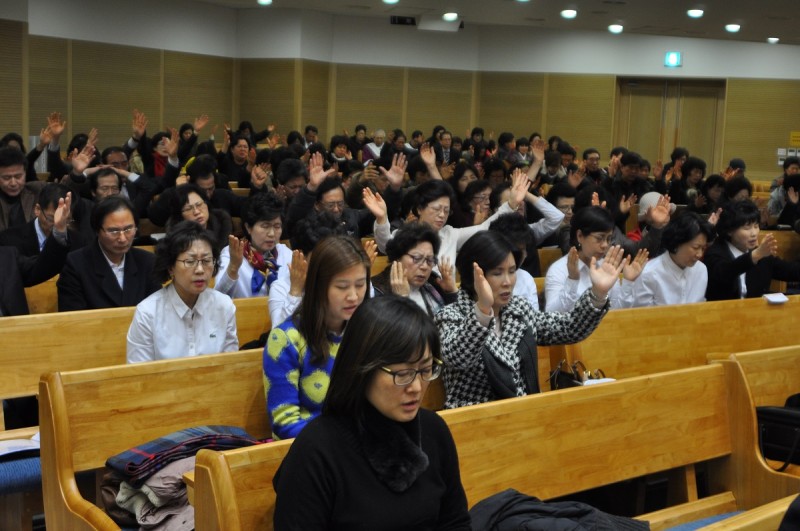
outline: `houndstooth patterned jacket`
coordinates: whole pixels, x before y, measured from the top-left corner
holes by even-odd
[[[489,383],[481,353],[484,344],[496,359],[513,370],[518,397],[525,394],[520,371],[520,360],[517,350],[519,342],[528,327],[532,327],[533,336],[537,344],[545,345],[574,343],[583,340],[596,328],[608,309],[608,304],[602,309],[596,309],[589,298],[588,289],[579,299],[571,312],[536,312],[524,298],[515,297],[500,311],[501,333],[500,339],[494,333],[494,319],[486,328],[479,323],[475,311],[475,304],[462,289],[457,301],[438,312],[434,318],[440,333],[445,369],[446,408],[455,408],[490,401],[496,398]]]

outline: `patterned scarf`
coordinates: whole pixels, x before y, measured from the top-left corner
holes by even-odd
[[[256,296],[260,291],[265,282],[268,289],[277,277],[278,268],[277,261],[277,247],[272,249],[266,257],[261,253],[254,249],[246,238],[243,242],[244,245],[243,252],[244,257],[253,269],[253,275],[251,279],[251,285],[252,295]]]

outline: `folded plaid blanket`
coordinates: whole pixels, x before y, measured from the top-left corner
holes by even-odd
[[[150,476],[170,463],[174,461],[195,455],[199,449],[224,450],[255,445],[263,442],[251,436],[241,428],[229,426],[201,426],[181,430],[122,452],[108,459],[105,466],[119,474],[134,488],[139,488]]]

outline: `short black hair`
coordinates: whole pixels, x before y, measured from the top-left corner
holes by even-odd
[[[800,192],[800,174],[796,174],[792,175],[785,175],[783,182],[783,187],[787,192],[790,188],[794,188],[795,191]]]
[[[463,195],[464,204],[466,204],[473,199],[475,195],[484,190],[488,189],[491,193],[492,189],[491,184],[488,180],[483,179],[479,179],[471,182],[467,185]]]
[[[313,211],[307,216],[296,223],[293,228],[290,242],[292,250],[298,250],[302,252],[307,256],[314,248],[318,242],[327,237],[333,235],[346,235],[346,230],[342,222],[327,212],[319,212]]]
[[[753,190],[752,184],[746,176],[737,175],[728,180],[725,186],[725,195],[728,199],[732,199],[742,190],[748,190],[748,195],[752,198]]]
[[[349,148],[349,140],[347,136],[341,135],[334,135],[331,139],[330,144],[330,149],[331,153],[338,145],[343,145]]]
[[[549,151],[545,153],[545,158],[544,163],[545,167],[561,166],[561,158],[560,154],[556,151]]]
[[[127,160],[127,155],[121,146],[111,146],[104,149],[101,153],[100,158],[102,163],[105,164],[107,163],[108,156],[114,153],[121,153],[125,154]]]
[[[726,183],[725,178],[718,174],[712,174],[705,179],[702,183],[700,187],[700,191],[704,196],[708,197],[708,193],[710,189],[717,187],[725,188]]]
[[[0,168],[5,168],[18,165],[21,165],[26,172],[28,165],[27,159],[24,153],[16,148],[7,146],[7,147],[0,148]]]
[[[246,229],[246,225],[250,225],[251,227],[260,221],[270,221],[276,219],[282,219],[284,204],[274,193],[270,192],[254,194],[246,199],[242,213],[243,230],[246,237],[250,237],[249,231]]]
[[[571,245],[575,246],[578,242],[576,233],[580,230],[584,236],[594,232],[604,232],[613,231],[614,227],[614,219],[608,210],[599,206],[587,206],[574,212],[570,226],[570,237]]]
[[[481,135],[483,138],[484,134],[485,136],[484,129],[480,127],[475,127],[471,130],[470,137],[472,137],[476,135]]]
[[[614,157],[618,155],[623,155],[629,151],[627,147],[623,146],[617,146],[613,148],[612,148],[610,152],[610,157]]]
[[[707,242],[710,243],[714,238],[715,234],[714,227],[695,212],[684,210],[673,217],[663,231],[661,241],[664,248],[670,253],[676,254],[679,246],[691,241],[701,234],[705,235]]]
[[[673,149],[670,155],[670,158],[673,163],[679,159],[685,157],[689,158],[689,152],[687,148],[681,147],[677,147]]]
[[[59,200],[66,198],[67,193],[69,193],[69,188],[65,185],[54,183],[48,183],[39,191],[36,204],[43,210],[45,210],[52,206],[52,207],[57,208]]]
[[[318,128],[314,125],[307,125],[305,128],[304,132],[306,133],[311,132],[318,133]]]
[[[523,137],[521,137],[516,139],[515,145],[517,149],[524,146],[530,146],[530,142],[527,138]]]
[[[684,176],[688,176],[692,170],[697,169],[701,170],[702,174],[702,177],[704,177],[706,172],[707,166],[705,161],[697,157],[689,156],[681,168],[681,170]]]
[[[514,139],[514,134],[509,132],[503,132],[499,135],[498,140],[498,144],[502,146],[506,144],[506,143],[513,142],[515,138]]]
[[[759,223],[760,219],[760,212],[758,207],[752,200],[744,200],[740,201],[731,201],[722,206],[722,210],[716,225],[717,235],[727,241],[731,241],[731,233],[743,226],[753,223]]]
[[[209,176],[214,177],[217,166],[216,157],[206,154],[196,156],[192,162],[187,166],[186,171],[189,184],[190,183],[194,183],[199,179],[207,179]]]
[[[336,189],[340,189],[344,195],[345,191],[340,178],[336,177],[332,177],[324,180],[318,187],[316,193],[316,202],[322,202],[323,196],[327,193]]]
[[[293,130],[288,133],[286,141],[287,145],[290,145],[298,143],[304,144],[304,137],[299,131]]]
[[[100,178],[112,175],[116,177],[117,181],[118,188],[122,188],[122,180],[118,173],[112,168],[106,167],[94,172],[89,175],[88,180],[89,187],[92,192],[96,192],[98,187],[98,183]]]
[[[792,165],[796,165],[800,166],[800,157],[794,156],[790,156],[785,158],[784,160],[783,167],[784,171],[788,170],[788,168]]]
[[[568,143],[562,140],[557,147],[557,151],[562,155],[572,155],[573,157],[577,156],[576,150]]]
[[[600,155],[600,152],[595,148],[588,148],[584,150],[582,154],[582,158],[583,160],[587,160],[589,156],[589,155],[594,154]]]
[[[508,181],[504,181],[506,182],[501,183],[494,187],[490,196],[490,211],[495,212],[501,205],[501,200],[503,192],[510,189],[512,184]]]
[[[630,165],[641,166],[641,157],[637,152],[628,151],[627,153],[623,154],[620,160],[620,166],[628,166]]]
[[[553,185],[548,192],[545,198],[549,203],[555,206],[558,199],[562,197],[571,198],[575,198],[577,191],[567,182],[562,181]]]
[[[113,195],[104,199],[94,206],[91,213],[90,224],[96,234],[101,230],[105,219],[108,215],[121,210],[126,210],[130,211],[134,219],[134,224],[138,227],[139,219],[133,204],[126,198],[120,195]]]
[[[277,168],[276,177],[279,184],[286,185],[289,181],[298,177],[301,177],[307,180],[309,175],[306,166],[301,160],[294,158],[288,158],[279,163]]]
[[[9,147],[10,142],[15,142],[20,146],[20,151],[25,152],[25,146],[22,137],[17,133],[13,132],[9,132],[0,139],[0,148]]]
[[[175,224],[169,231],[164,238],[158,241],[155,247],[155,260],[153,268],[153,277],[162,284],[168,281],[171,276],[169,270],[175,266],[178,256],[189,249],[196,240],[205,241],[211,248],[214,261],[212,276],[216,276],[219,267],[220,249],[213,233],[205,229],[199,224],[193,221],[185,220]]]
[[[473,300],[477,299],[474,284],[474,276],[473,263],[477,263],[486,275],[490,270],[499,266],[511,253],[516,263],[520,264],[521,252],[511,240],[501,233],[494,231],[480,231],[468,239],[461,248],[456,259],[456,267],[461,277],[461,287],[469,296]]]
[[[443,197],[447,197],[450,201],[451,209],[456,205],[455,195],[451,186],[446,182],[439,180],[430,180],[420,185],[415,189],[412,207],[412,213],[416,216],[432,202]]]
[[[196,193],[207,206],[210,216],[212,208],[210,204],[206,193],[195,184],[188,183],[178,186],[174,189],[175,193],[170,196],[170,219],[169,223],[176,224],[184,219],[182,211],[187,204],[191,193]]]
[[[425,223],[415,222],[411,222],[403,225],[396,231],[386,245],[386,253],[387,257],[390,262],[397,261],[410,250],[420,243],[428,242],[432,245],[434,256],[438,256],[441,245],[441,240],[438,235],[431,226]]]
[[[483,166],[484,174],[487,178],[492,173],[496,171],[502,171],[505,179],[507,174],[504,162],[498,158],[492,157],[483,162]]]
[[[534,237],[533,233],[526,220],[515,212],[499,215],[489,226],[489,230],[498,232],[504,235],[519,246],[527,247],[529,244],[533,243]]]

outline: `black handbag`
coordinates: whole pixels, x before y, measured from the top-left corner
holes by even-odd
[[[788,398],[784,407],[772,406],[760,406],[756,408],[759,432],[759,443],[762,454],[766,459],[783,462],[782,466],[775,470],[784,471],[791,464],[800,464],[800,394],[795,394]]]
[[[550,385],[552,390],[581,386],[583,385],[583,381],[580,375],[575,372],[566,359],[562,359],[562,360],[555,369],[550,372]]]

